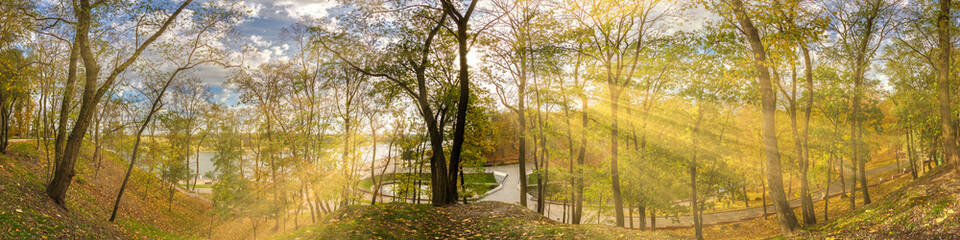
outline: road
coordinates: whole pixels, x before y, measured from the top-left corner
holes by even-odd
[[[496,171],[508,173],[503,183],[504,188],[485,197],[479,201],[496,201],[508,203],[519,204],[520,198],[518,163],[509,165],[486,167],[487,172]],[[742,221],[758,218],[764,216],[764,209],[762,206],[703,214],[703,225],[711,225]],[[680,228],[693,226],[693,220],[691,215],[681,216],[657,216],[657,228]],[[547,203],[545,215],[554,220],[561,221],[564,215],[563,205],[552,203]],[[866,170],[867,176],[874,176],[880,173],[897,169],[897,164],[893,164]],[[583,213],[583,221],[596,223],[597,219],[595,208],[585,207]],[[840,194],[840,182],[834,181],[830,186],[829,196],[833,197]],[[822,188],[811,192],[814,202],[822,201],[826,190]],[[599,219],[601,223],[614,223],[614,217],[607,213]],[[536,200],[528,194],[528,209],[536,210]],[[800,198],[789,200],[790,207],[795,208],[801,207]],[[773,205],[767,204],[768,215],[773,214]],[[639,224],[639,219],[635,215],[634,222]],[[847,179],[846,186],[852,183]]]
[[[520,204],[520,183],[519,164],[512,164],[508,165],[485,167],[486,172],[500,172],[507,173],[507,177],[503,180],[501,189],[488,195],[479,201],[496,201],[516,204]],[[533,203],[532,196],[527,194],[528,203]],[[536,206],[534,205],[528,205],[529,206]]]

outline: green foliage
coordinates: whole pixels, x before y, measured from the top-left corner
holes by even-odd
[[[217,133],[213,145],[216,155],[213,159],[217,181],[213,187],[214,212],[222,217],[230,216],[236,208],[242,208],[248,197],[247,181],[245,180],[240,168],[243,152],[241,148],[240,135],[236,130],[236,126],[230,123],[230,121],[225,121],[217,126]]]

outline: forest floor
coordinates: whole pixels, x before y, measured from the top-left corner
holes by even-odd
[[[775,211],[770,207],[770,215],[764,217],[732,223],[707,226],[703,228],[704,237],[708,239],[763,239],[776,237],[781,234],[776,216],[771,212]],[[874,177],[868,179],[870,193],[873,200],[877,200],[887,195],[912,181],[910,174],[902,175],[895,170],[880,173]],[[838,218],[850,212],[850,204],[849,197],[834,196],[825,201],[818,201],[814,203],[815,213],[818,221],[824,222],[824,212],[828,213],[827,218],[828,222]],[[669,229],[665,231],[684,236],[694,236],[694,228],[681,228],[679,229]],[[859,198],[860,194],[856,200],[856,207],[859,208],[863,206],[862,199]],[[801,211],[799,208],[794,208],[795,215],[799,218]],[[828,211],[824,211],[824,204],[827,203]],[[880,179],[887,179],[886,181],[880,182]],[[899,176],[890,180],[894,176]]]
[[[910,182],[883,197],[875,198],[874,202],[866,206],[847,213],[834,221],[812,227],[798,235],[798,238],[829,239],[960,239],[960,193],[960,176],[947,165],[943,165],[926,174],[915,181]]]
[[[601,225],[570,225],[559,223],[516,205],[497,202],[481,202],[473,204],[437,207],[404,203],[388,203],[371,206],[350,206],[336,211],[324,217],[317,225],[303,228],[291,234],[274,236],[278,239],[677,239],[682,237],[663,232],[643,232]]]
[[[205,214],[211,205],[200,200],[175,191],[171,199],[168,185],[162,183],[151,174],[135,169],[121,204],[116,223],[108,222],[119,186],[128,164],[117,156],[106,151],[99,170],[93,158],[93,148],[85,144],[76,165],[76,174],[66,197],[67,209],[57,206],[44,192],[50,173],[50,163],[43,148],[38,150],[34,141],[9,144],[7,155],[0,155],[0,239],[186,239],[208,234],[209,230],[204,223],[210,218]]]
[[[42,147],[38,150],[34,141],[11,143],[7,155],[0,155],[0,239],[186,239],[204,237],[219,239],[251,238],[259,231],[261,236],[271,235],[275,238],[370,239],[518,239],[672,239],[693,236],[690,228],[651,232],[631,230],[601,225],[570,225],[562,224],[515,205],[494,202],[438,207],[400,203],[379,204],[375,206],[350,206],[323,217],[315,224],[308,225],[308,220],[283,222],[278,230],[273,221],[244,219],[210,224],[209,203],[174,190],[172,202],[168,197],[169,187],[151,174],[136,168],[121,205],[117,223],[107,222],[128,162],[107,151],[98,171],[91,146],[85,144],[77,163],[77,172],[67,197],[67,209],[60,208],[45,195],[44,190],[49,177],[50,163]],[[850,211],[849,198],[834,197],[829,199],[829,221],[823,221],[823,201],[815,203],[816,214],[821,224],[806,228],[798,237],[819,239],[830,238],[873,238],[950,239],[960,235],[960,181],[957,174],[940,167],[914,182],[908,174],[880,183],[878,178],[870,178],[871,192],[874,202],[865,208],[858,199],[857,209]],[[750,239],[776,237],[779,233],[775,215],[741,222],[706,227],[703,234],[710,239]],[[877,176],[889,180],[897,171],[886,171]]]

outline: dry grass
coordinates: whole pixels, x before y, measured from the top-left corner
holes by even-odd
[[[759,239],[775,237],[781,234],[779,226],[777,222],[776,216],[769,216],[766,218],[760,218],[734,223],[719,225],[708,226],[703,229],[704,237],[710,239]],[[873,200],[878,199],[901,187],[912,180],[908,174],[870,188],[870,193]],[[834,197],[829,199],[829,214],[828,219],[835,219],[844,214],[850,212],[849,198]],[[664,230],[669,232],[684,236],[694,236],[694,228],[685,228],[683,229]],[[815,202],[815,212],[819,221],[823,221],[824,211],[824,201]],[[889,172],[882,173],[878,176],[888,179],[895,174],[894,170]],[[874,184],[880,179],[878,178],[873,178],[867,181]],[[857,198],[857,206],[862,206],[862,199]],[[798,218],[800,212],[799,208],[794,210]]]

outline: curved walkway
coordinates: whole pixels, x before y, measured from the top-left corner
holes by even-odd
[[[486,167],[487,172],[495,171],[509,173],[503,182],[504,187],[499,191],[492,193],[479,201],[496,201],[519,204],[520,200],[519,177],[518,164]],[[758,218],[764,216],[764,209],[762,205],[753,207],[703,214],[703,225],[711,225],[738,222]],[[683,215],[679,216],[657,216],[657,228],[684,228],[693,226],[693,220],[691,215]],[[824,187],[811,192],[814,202],[822,201],[826,197],[834,197],[841,193],[841,184],[838,180],[829,185],[830,193],[825,193]],[[563,221],[563,205],[547,202],[545,215],[557,221]],[[881,173],[897,169],[896,163],[867,170],[867,176],[874,176]],[[595,223],[597,212],[593,209],[584,209],[583,219]],[[527,193],[528,209],[536,210],[536,200]],[[610,215],[601,215],[601,223],[614,222],[614,217]],[[789,201],[791,208],[800,208],[800,199],[796,198]],[[767,215],[773,215],[773,208],[771,204],[767,204]],[[845,179],[846,186],[851,184],[850,179]],[[633,221],[639,224],[639,218],[635,216]],[[648,227],[651,224],[647,220]]]
[[[502,183],[502,189],[492,193],[481,199],[480,201],[496,201],[508,203],[519,204],[520,202],[520,187],[519,176],[520,176],[518,164],[511,164],[507,165],[485,167],[487,172],[502,172],[507,174]],[[535,203],[531,195],[527,194],[528,206],[535,206]]]

